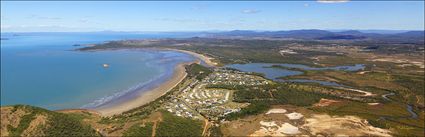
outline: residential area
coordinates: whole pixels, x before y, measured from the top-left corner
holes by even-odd
[[[259,76],[244,72],[223,68],[216,68],[213,72],[206,77],[200,81],[196,79],[191,80],[190,84],[189,84],[184,88],[168,102],[164,104],[163,108],[168,111],[178,116],[189,118],[198,119],[202,119],[217,120],[222,117],[231,113],[240,111],[244,107],[248,106],[248,103],[242,103],[232,102],[233,96],[234,91],[219,87],[224,86],[253,85],[264,85],[272,82]]]

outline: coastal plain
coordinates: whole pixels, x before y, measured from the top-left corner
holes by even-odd
[[[255,38],[224,38],[219,36],[204,38],[197,37],[181,39],[156,39],[115,41],[82,47],[81,51],[128,49],[147,49],[151,48],[186,52],[200,59],[195,62],[182,63],[175,69],[174,77],[163,85],[132,101],[103,110],[76,110],[50,111],[35,107],[23,105],[2,106],[2,136],[17,135],[27,135],[33,133],[40,135],[60,135],[60,130],[68,130],[82,135],[99,136],[304,136],[423,136],[425,127],[424,90],[424,46],[422,42],[412,43],[380,41],[380,47],[371,47],[377,41],[327,40],[292,40],[265,37]],[[244,64],[249,65],[254,63],[270,63],[275,65],[261,66],[253,71],[245,71],[231,66],[231,64]],[[76,129],[68,129],[56,120],[59,115],[67,118]],[[260,71],[271,70],[276,78],[271,78]],[[358,65],[363,67],[350,70]]]

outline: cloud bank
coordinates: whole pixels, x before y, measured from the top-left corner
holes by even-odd
[[[252,9],[245,9],[241,11],[242,13],[247,14],[255,14],[261,12],[260,10]]]
[[[349,2],[349,0],[317,0],[317,2],[322,3],[342,3]]]

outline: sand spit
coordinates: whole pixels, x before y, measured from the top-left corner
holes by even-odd
[[[190,51],[185,50],[173,49],[166,48],[163,50],[170,50],[186,53],[192,55],[197,58],[201,59],[203,61],[209,66],[213,67],[218,65],[218,63],[212,61],[213,58],[209,57],[206,56],[201,54]]]

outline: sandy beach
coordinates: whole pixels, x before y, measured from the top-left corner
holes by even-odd
[[[197,60],[192,62],[187,62],[178,64],[174,71],[173,75],[170,79],[163,83],[158,87],[156,87],[148,91],[144,91],[143,94],[140,95],[134,99],[129,100],[127,101],[110,107],[98,109],[93,109],[98,112],[103,116],[110,116],[118,114],[146,104],[164,95],[165,94],[181,82],[187,75],[186,71],[185,70],[185,65],[188,65],[194,63],[198,63],[201,61]]]
[[[110,107],[93,109],[93,111],[97,112],[103,116],[110,116],[120,114],[124,112],[143,105],[153,101],[158,98],[164,95],[169,91],[172,89],[182,81],[187,75],[185,68],[185,65],[190,65],[188,64],[196,63],[200,64],[201,63],[200,59],[204,62],[209,66],[215,66],[218,64],[210,60],[213,59],[200,54],[194,52],[183,50],[163,48],[162,48],[158,50],[171,50],[181,52],[192,55],[193,56],[198,59],[194,60],[196,61],[182,63],[178,64],[174,70],[173,75],[170,79],[163,83],[159,86],[152,89],[148,91],[143,91],[143,94],[142,94],[135,98],[116,105]]]
[[[185,53],[189,54],[195,57],[200,59],[205,62],[208,66],[213,67],[218,65],[218,63],[212,61],[213,58],[209,57],[206,56],[201,54],[190,51],[184,50],[175,49],[163,48],[166,50],[171,50]]]

